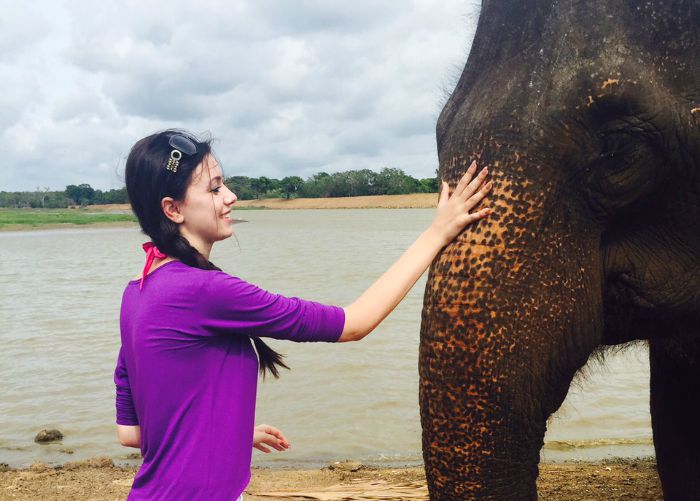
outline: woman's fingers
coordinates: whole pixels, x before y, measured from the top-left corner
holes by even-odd
[[[487,216],[492,213],[492,208],[485,208],[480,210],[473,213],[463,215],[462,218],[463,225],[465,226]]]
[[[443,182],[435,218],[431,226],[444,244],[451,242],[467,225],[492,213],[492,209],[484,208],[472,214],[468,212],[485,198],[491,190],[493,186],[492,182],[487,181],[488,173],[488,168],[484,168],[477,174],[476,162],[472,162],[467,171],[460,179],[450,197],[448,185]]]
[[[283,445],[288,447],[289,443],[285,436],[284,436],[280,430],[272,426],[268,426],[264,431],[269,434],[277,438],[282,444]]]
[[[270,434],[265,434],[260,441],[261,442],[274,448],[277,450],[285,450],[289,447],[289,443],[282,437],[278,437],[274,435]]]
[[[265,435],[262,437],[258,437],[254,445],[254,447],[266,453],[271,451],[266,446],[271,447],[278,451],[283,451],[289,448],[289,446],[285,444],[275,437],[271,435]]]
[[[476,161],[472,161],[469,167],[458,183],[453,194],[453,195],[457,194],[458,195],[464,192],[464,191],[469,184],[477,168]]]
[[[463,199],[466,200],[470,198],[482,185],[485,181],[488,175],[488,167],[484,167],[474,179],[469,183],[465,189],[462,194]]]
[[[279,451],[283,451],[289,448],[291,445],[281,431],[275,427],[262,424],[264,425],[259,425],[254,428],[253,446],[263,452],[268,453],[272,451],[267,446],[271,447]]]
[[[262,424],[255,427],[257,431],[276,436],[281,436],[281,431],[273,426],[264,424]]]
[[[466,207],[467,211],[471,210],[474,207],[483,199],[484,199],[492,188],[494,182],[490,181],[482,185],[480,189],[466,200]]]
[[[484,167],[474,178],[477,166],[475,161],[473,161],[465,173],[460,179],[453,193],[451,198],[458,196],[463,200],[467,200],[477,192],[484,183],[488,175],[488,167]],[[443,194],[441,194],[440,201],[443,201],[444,193],[444,185],[443,188]]]
[[[443,206],[448,202],[449,198],[449,186],[447,182],[443,181],[442,180],[441,190],[438,202],[438,207],[442,207]]]
[[[273,435],[280,439],[283,442],[287,442],[287,440],[280,430],[275,429]]]

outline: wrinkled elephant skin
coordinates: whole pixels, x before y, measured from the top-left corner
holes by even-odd
[[[700,499],[700,3],[696,0],[596,1],[484,0],[473,45],[465,68],[437,123],[440,175],[453,186],[472,160],[489,166],[495,188],[486,203],[495,213],[469,228],[440,253],[430,268],[422,315],[420,357],[420,398],[424,457],[431,499],[535,499],[539,457],[548,418],[562,404],[572,379],[594,350],[639,339],[649,341],[651,369],[651,411],[657,460],[666,500]]]

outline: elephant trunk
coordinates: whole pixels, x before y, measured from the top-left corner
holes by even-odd
[[[423,305],[420,350],[420,397],[424,458],[431,495],[446,499],[462,499],[486,493],[500,499],[526,499],[532,495],[547,417],[560,406],[576,370],[584,364],[601,336],[601,273],[595,238],[576,226],[572,212],[553,210],[554,202],[560,198],[554,188],[531,187],[499,171],[493,172],[494,188],[489,203],[495,214],[464,232],[456,241],[445,248],[431,266]]]

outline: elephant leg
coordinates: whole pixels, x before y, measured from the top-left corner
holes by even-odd
[[[650,341],[650,356],[651,378],[650,384],[652,425],[658,468],[665,498],[669,501],[684,500],[700,500],[700,355],[700,341],[696,339],[678,341],[671,339]]]

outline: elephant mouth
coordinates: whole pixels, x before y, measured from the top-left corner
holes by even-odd
[[[683,313],[687,308],[688,299],[675,281],[669,279],[664,281],[651,283],[647,280],[627,272],[617,273],[608,283],[606,290],[606,299],[610,300],[611,304],[627,307],[631,306],[638,312],[644,312],[656,314],[668,314]]]
[[[624,303],[645,309],[653,309],[656,305],[652,301],[644,292],[644,288],[641,280],[626,272],[616,274],[609,282],[606,295],[615,303]]]

